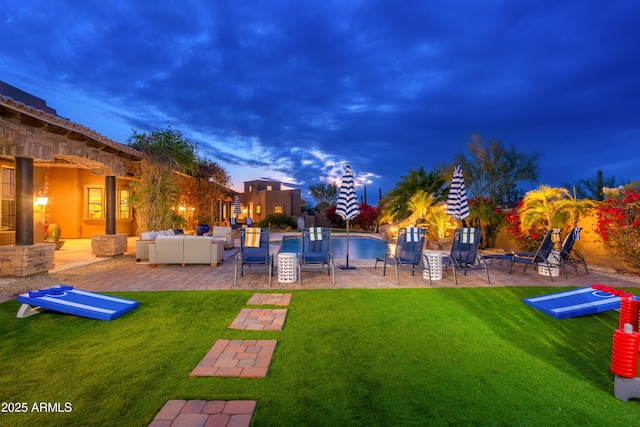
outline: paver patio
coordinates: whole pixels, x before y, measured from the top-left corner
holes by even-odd
[[[196,400],[169,400],[163,407],[149,425],[149,427],[190,426],[188,427],[205,426],[212,427],[216,426],[223,427],[240,427],[249,426],[258,402],[249,400],[225,401],[216,400],[212,401]]]
[[[287,309],[250,309],[243,309],[229,326],[229,329],[249,330],[282,331],[287,313]]]
[[[288,293],[255,293],[249,300],[246,305],[265,305],[288,306],[291,300],[292,294]]]
[[[239,378],[262,378],[266,377],[277,342],[276,340],[233,340],[219,339],[205,356],[191,372],[189,376],[241,377]]]

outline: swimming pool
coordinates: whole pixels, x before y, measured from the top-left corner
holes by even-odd
[[[381,240],[369,237],[357,236],[349,236],[349,255],[350,259],[374,259],[378,257],[383,257],[389,250],[389,244]],[[331,241],[330,250],[334,259],[344,259],[346,256],[346,236],[342,236],[338,237],[332,236]],[[301,237],[295,236],[284,236],[282,240],[281,251],[299,253],[301,250]]]

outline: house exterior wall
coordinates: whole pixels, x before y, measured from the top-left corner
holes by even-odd
[[[264,219],[267,215],[276,214],[276,206],[281,206],[283,214],[290,216],[296,221],[301,212],[301,191],[298,189],[286,190],[282,190],[281,183],[272,181],[255,180],[244,183],[244,193],[240,198],[243,211],[242,217],[250,216],[254,222],[258,222]]]

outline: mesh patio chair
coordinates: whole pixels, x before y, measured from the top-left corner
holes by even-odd
[[[237,221],[237,218],[233,217],[234,218],[230,218],[230,223],[232,230],[237,230],[241,227],[240,226]]]
[[[579,233],[583,229],[579,227],[575,227],[569,231],[563,242],[562,246],[560,250],[560,255],[564,263],[571,263],[575,270],[577,275],[579,275],[577,266],[581,264],[584,265],[585,270],[588,275],[589,273],[586,261],[584,257],[580,252],[576,251],[573,247],[576,241],[579,237]]]
[[[240,276],[243,277],[245,268],[250,269],[253,267],[260,268],[264,268],[269,273],[269,286],[271,286],[273,271],[273,254],[270,253],[269,242],[269,233],[268,229],[254,228],[248,229],[240,229],[240,252],[236,257],[235,263],[234,286],[237,286],[238,270],[240,270]]]
[[[495,259],[510,260],[509,274],[511,274],[515,263],[519,263],[524,264],[524,272],[529,265],[542,266],[547,268],[551,280],[553,283],[553,276],[552,272],[554,268],[560,269],[564,270],[565,276],[568,280],[567,272],[562,257],[554,255],[552,251],[554,246],[552,238],[553,230],[549,230],[546,234],[538,249],[535,253],[531,252],[520,252],[505,254],[497,254],[485,255],[486,258],[491,260]]]
[[[300,258],[300,271],[316,268],[324,269],[326,265],[327,270],[327,274],[332,276],[332,282],[335,286],[335,270],[334,261],[330,249],[330,244],[331,230],[328,228],[314,227],[316,228],[304,228],[302,234],[302,252]]]
[[[415,273],[415,268],[421,264],[422,258],[422,251],[427,230],[426,228],[412,227],[400,229],[397,238],[397,242],[394,253],[386,253],[384,257],[377,257],[375,262],[374,269],[377,268],[378,262],[383,262],[383,276],[386,276],[386,265],[388,263],[394,266],[396,275],[396,284],[399,285],[399,270],[406,268],[411,267],[412,277]]]
[[[457,272],[461,271],[466,275],[468,270],[485,270],[486,274],[487,283],[490,284],[488,265],[484,257],[478,253],[479,242],[481,235],[481,228],[462,228],[455,230],[452,240],[452,247],[449,254],[443,254],[443,265],[452,267],[454,282],[457,286]]]

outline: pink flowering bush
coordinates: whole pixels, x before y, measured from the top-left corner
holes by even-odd
[[[604,244],[629,267],[636,270],[640,270],[640,192],[637,188],[608,191],[607,199],[596,208],[597,222],[596,233],[601,237]]]

